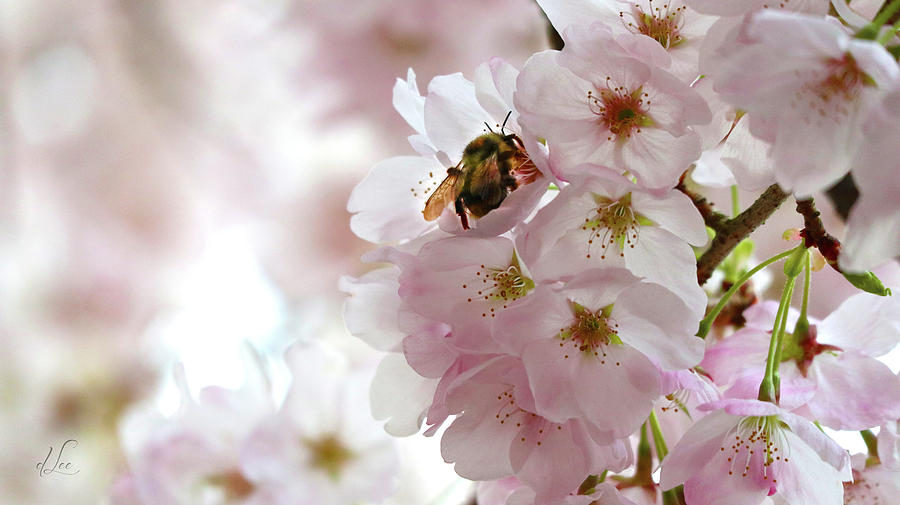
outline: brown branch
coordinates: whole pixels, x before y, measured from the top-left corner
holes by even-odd
[[[797,200],[796,207],[797,212],[803,216],[804,220],[804,227],[800,234],[804,239],[804,245],[807,247],[816,247],[825,258],[829,265],[839,272],[841,271],[838,265],[838,258],[841,248],[841,243],[826,231],[818,211],[812,198]]]
[[[780,189],[776,183],[765,190],[761,196],[749,207],[737,216],[721,224],[721,231],[717,233],[710,246],[697,261],[697,273],[699,285],[703,285],[709,278],[715,269],[740,242],[767,220],[789,195]]]
[[[718,236],[724,229],[724,225],[728,220],[727,216],[713,209],[713,204],[701,195],[687,188],[684,182],[687,171],[681,177],[678,184],[675,189],[682,192],[690,198],[697,209],[700,213],[706,225],[714,230]]]

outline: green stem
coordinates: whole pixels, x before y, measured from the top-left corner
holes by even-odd
[[[871,24],[878,28],[884,25],[900,8],[900,0],[892,0],[890,3],[883,7],[873,20]]]
[[[807,315],[809,295],[809,290],[811,282],[811,265],[812,259],[811,255],[807,255],[807,261],[805,266],[804,281],[804,288],[801,307],[801,311],[800,318],[806,319]]]
[[[676,489],[672,489],[667,491],[663,492],[662,496],[664,505],[685,505]]]
[[[654,410],[650,410],[649,421],[653,437],[659,463],[661,464],[668,453],[668,449],[658,420]],[[662,492],[663,502],[664,505],[685,505],[676,488]]]
[[[877,436],[870,430],[866,429],[866,430],[859,431],[866,445],[869,455],[877,455],[878,451],[877,444]]]
[[[731,188],[732,217],[736,217],[740,212],[740,206],[738,189],[738,185],[732,185]]]
[[[882,26],[889,21],[892,16],[900,9],[900,0],[893,0],[888,4],[883,6],[872,22],[862,28],[856,33],[856,37],[859,38],[871,40],[876,40],[876,39]]]
[[[637,449],[638,460],[636,463],[636,470],[635,475],[641,475],[645,473],[648,475],[652,475],[652,458],[651,447],[648,439],[646,422],[641,428],[639,443]]]
[[[780,402],[780,381],[779,366],[782,360],[783,347],[782,343],[785,333],[793,290],[796,279],[791,279],[787,301],[787,306],[783,312],[778,331],[778,343],[776,349],[772,373],[772,383],[774,387],[775,397],[776,403]]]
[[[781,332],[784,328],[796,278],[794,277],[789,277],[785,284],[773,327],[766,364],[765,374],[759,389],[759,400],[763,401],[776,402],[777,395],[775,374],[777,369],[777,359],[781,346]]]
[[[808,314],[808,304],[811,280],[811,255],[808,255],[804,271],[804,283],[800,314],[797,321],[793,332],[797,335],[801,335],[801,337],[807,334],[809,326],[807,312]]]
[[[866,462],[866,467],[874,466],[880,463],[880,459],[878,455],[878,443],[877,436],[872,431],[868,430],[859,431],[866,445],[868,454]]]
[[[595,488],[598,483],[602,482],[602,478],[592,474],[590,475],[582,482],[577,491],[577,494],[582,495],[591,494]],[[606,471],[602,473],[604,480],[606,475]]]
[[[709,332],[715,319],[724,308],[734,293],[736,293],[745,282],[758,272],[769,265],[789,256],[795,251],[793,249],[781,253],[770,258],[764,261],[746,273],[736,282],[731,287],[720,299],[716,305],[700,323],[699,329],[696,335],[701,338],[705,338]]]
[[[668,449],[663,436],[655,411],[651,410],[649,418],[651,429],[658,458],[660,465],[668,453]]]
[[[900,29],[900,20],[898,20],[890,29],[885,31],[878,39],[877,42],[882,45],[886,45],[895,36]]]

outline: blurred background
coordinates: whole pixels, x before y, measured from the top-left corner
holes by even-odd
[[[411,153],[405,138],[411,131],[391,107],[391,87],[412,66],[423,93],[432,76],[460,71],[467,75],[492,56],[501,56],[520,68],[529,55],[548,46],[545,21],[533,0],[0,0],[0,345],[0,505],[243,503],[249,492],[226,466],[197,481],[216,492],[198,491],[176,477],[196,470],[202,459],[234,458],[233,437],[247,435],[238,424],[211,444],[173,451],[171,442],[218,429],[185,411],[218,413],[211,422],[249,415],[237,399],[263,382],[262,417],[279,407],[298,372],[282,358],[296,342],[320,342],[339,354],[365,390],[381,355],[345,333],[338,277],[366,272],[359,255],[374,247],[352,236],[345,206],[351,189],[374,163],[388,156]],[[399,488],[390,490],[387,503],[439,505],[469,501],[471,488],[442,463],[436,438],[395,439]],[[837,275],[812,311],[821,318],[852,292]],[[352,415],[381,430],[364,401]],[[800,225],[791,209],[782,209],[783,228]],[[327,407],[308,400],[298,409],[313,413]],[[57,461],[72,463],[64,472],[43,472]],[[785,246],[774,241],[758,253]],[[728,209],[728,194],[716,195]]]
[[[360,255],[373,247],[352,236],[345,206],[350,191],[375,161],[408,152],[407,128],[391,106],[391,87],[412,66],[423,90],[433,75],[470,71],[492,56],[503,56],[519,67],[531,53],[547,46],[543,16],[532,0],[81,0],[1,0],[0,5],[0,367],[0,504],[225,503],[230,496],[148,499],[136,467],[146,468],[148,442],[183,409],[184,401],[212,384],[233,390],[244,388],[254,370],[265,368],[276,407],[289,386],[291,373],[283,364],[283,352],[297,341],[322,341],[345,356],[351,370],[375,367],[381,355],[345,334],[338,277],[364,273]],[[436,440],[414,437],[396,441],[403,486],[393,494],[393,503],[421,504],[460,501],[469,491],[442,462]],[[77,475],[41,474],[39,462],[51,467],[68,439],[62,458]],[[364,403],[356,414],[381,431]],[[156,474],[176,471],[156,461]]]

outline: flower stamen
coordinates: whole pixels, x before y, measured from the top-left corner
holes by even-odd
[[[605,260],[607,249],[614,244],[618,247],[620,257],[624,257],[624,247],[634,248],[637,242],[639,233],[639,227],[638,217],[631,207],[631,192],[616,200],[612,200],[598,195],[593,196],[598,205],[589,217],[587,217],[581,227],[582,231],[589,231],[587,258],[591,258],[591,249],[595,241],[599,239],[601,250],[600,258]]]
[[[573,301],[569,302],[576,320],[567,328],[562,328],[559,333],[560,347],[564,347],[567,341],[571,342],[572,346],[585,356],[593,356],[598,359],[601,365],[606,364],[607,353],[606,348],[610,345],[623,344],[617,333],[618,323],[610,316],[612,305],[603,308],[597,311],[592,311]],[[565,354],[563,359],[568,359],[569,355]],[[620,366],[620,362],[615,362],[615,366]]]
[[[587,99],[590,110],[599,117],[600,122],[608,129],[611,134],[606,140],[623,141],[629,139],[633,134],[640,133],[642,127],[651,126],[653,122],[648,113],[650,103],[648,94],[640,87],[633,91],[629,91],[623,86],[615,86],[612,82],[610,77],[606,77],[606,86],[602,89],[597,89],[596,95],[592,89],[587,92]]]
[[[631,12],[620,11],[619,16],[626,27],[634,33],[645,35],[657,41],[667,50],[683,42],[684,38],[681,34],[684,24],[684,12],[687,8],[682,5],[677,7],[672,3],[666,3],[661,7],[654,7],[653,0],[648,0],[646,10],[638,3],[633,4]]]
[[[751,472],[761,474],[763,480],[771,480],[773,487],[777,484],[776,476],[779,472],[781,464],[789,462],[789,448],[785,434],[786,425],[775,416],[751,416],[743,419],[724,437],[720,448],[720,452],[727,452],[726,446],[730,443],[730,453],[726,459],[730,463],[728,475],[736,474],[735,465],[741,459],[740,477],[748,477]]]

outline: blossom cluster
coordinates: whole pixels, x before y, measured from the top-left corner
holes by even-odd
[[[367,401],[365,385],[372,375],[365,367],[352,371],[346,357],[325,344],[300,340],[288,349],[284,357],[291,379],[285,395],[273,395],[271,373],[260,356],[248,344],[245,381],[239,390],[207,385],[195,396],[187,383],[183,366],[176,368],[175,379],[181,391],[179,409],[170,417],[163,416],[154,408],[133,409],[122,422],[122,442],[131,472],[119,477],[111,489],[111,504],[301,504],[379,502],[392,494],[397,488],[398,456],[394,441],[364,417],[351,414]]]
[[[392,103],[414,132],[408,139],[416,154],[382,160],[355,189],[348,204],[354,233],[381,246],[363,259],[386,265],[342,282],[348,330],[386,353],[371,387],[372,411],[395,436],[441,433],[441,456],[463,477],[480,482],[481,504],[682,503],[689,505],[788,503],[792,505],[837,504],[863,494],[861,483],[877,477],[897,488],[891,459],[851,467],[850,455],[819,428],[860,431],[882,426],[884,453],[900,416],[900,379],[878,359],[900,342],[900,305],[869,271],[900,254],[899,146],[900,76],[892,32],[842,5],[836,18],[828,1],[660,0],[538,0],[565,46],[533,54],[521,70],[496,57],[478,67],[470,81],[459,73],[434,77],[423,96],[412,71],[395,85]],[[787,279],[780,302],[730,298],[751,276],[745,245],[710,266],[708,252],[745,237],[734,232],[768,203],[775,207],[792,194],[800,209],[851,172],[861,196],[851,211],[843,246],[816,225],[817,214],[805,212],[799,245],[760,266],[784,259]],[[806,315],[812,274],[822,257],[864,289],[820,321]],[[699,185],[765,192],[750,210],[730,220],[712,210],[685,175]],[[698,262],[726,277],[721,287],[704,287]],[[795,282],[805,272],[802,309],[790,309]],[[661,474],[654,478],[649,454],[651,433]],[[726,322],[716,317],[726,305],[737,313]]]

